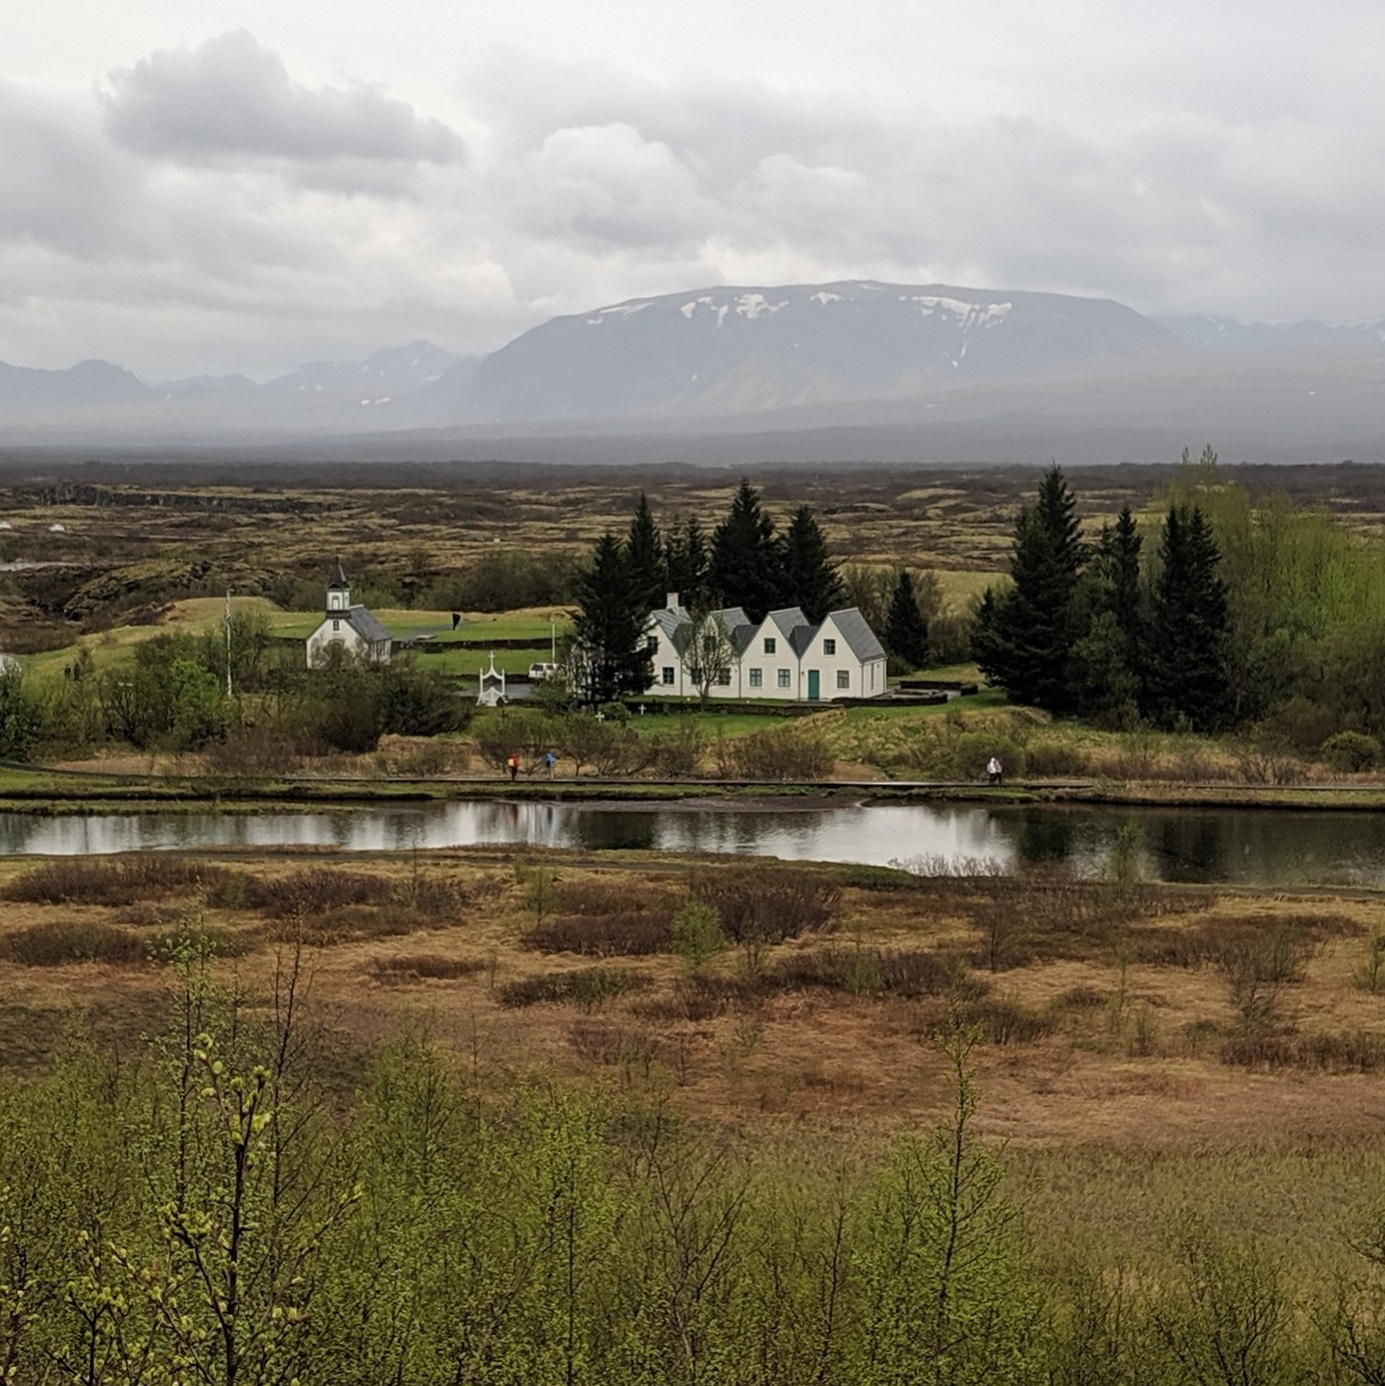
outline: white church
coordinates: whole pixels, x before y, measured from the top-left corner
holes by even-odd
[[[840,698],[875,698],[886,693],[886,652],[857,607],[829,612],[821,623],[813,624],[799,607],[769,612],[760,623],[752,622],[742,608],[728,608],[711,614],[709,619],[720,621],[729,639],[730,658],[711,681],[709,696],[713,698],[817,702]],[[665,609],[652,612],[646,629],[654,678],[647,692],[654,696],[697,697],[700,691],[692,670],[691,647],[696,624],[676,593],[669,593]]]
[[[351,603],[350,586],[339,559],[334,577],[327,586],[325,615],[323,621],[307,639],[306,646],[308,668],[320,668],[327,664],[333,647],[339,647],[366,661],[374,663],[388,663],[391,655],[392,638],[389,632],[364,605]]]

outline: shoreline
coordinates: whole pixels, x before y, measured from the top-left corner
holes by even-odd
[[[142,813],[214,810],[229,813],[253,813],[272,808],[284,811],[505,799],[557,802],[674,804],[697,800],[710,809],[714,799],[730,809],[751,801],[771,802],[780,810],[822,808],[844,800],[866,804],[945,802],[984,805],[1119,805],[1135,807],[1370,812],[1385,809],[1385,783],[1322,783],[1288,786],[1255,786],[1227,783],[1019,780],[1001,787],[954,781],[830,781],[668,780],[591,778],[513,782],[501,777],[411,777],[406,779],[294,776],[249,780],[220,777],[113,774],[103,771],[11,765],[0,767],[0,812],[61,816],[108,812]]]

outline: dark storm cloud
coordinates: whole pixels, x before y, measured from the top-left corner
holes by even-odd
[[[419,161],[438,164],[460,163],[464,153],[461,138],[439,121],[420,118],[407,103],[386,97],[378,87],[364,83],[309,89],[292,81],[282,60],[248,33],[240,30],[207,41],[194,50],[159,51],[128,69],[113,72],[106,107],[108,127],[119,144],[143,154],[192,162],[250,156],[296,160]]]

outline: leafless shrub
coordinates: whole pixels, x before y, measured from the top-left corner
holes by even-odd
[[[324,913],[274,915],[263,928],[263,936],[275,942],[303,943],[324,946],[381,938],[400,937],[438,927],[434,918],[400,906],[347,905]]]
[[[252,779],[291,773],[301,761],[293,737],[283,731],[266,727],[247,727],[231,731],[223,741],[209,744],[203,754],[208,772],[219,777]]]
[[[758,942],[771,945],[805,933],[826,931],[833,925],[840,900],[840,887],[830,875],[800,869],[764,867],[752,869],[715,871],[702,876],[693,883],[692,897],[716,910],[726,937],[734,943]]]
[[[1308,778],[1308,768],[1301,759],[1282,750],[1247,742],[1238,747],[1236,753],[1236,777],[1244,783],[1260,785],[1288,785],[1301,783]]]
[[[150,948],[145,939],[130,930],[97,921],[52,921],[32,925],[0,937],[0,957],[26,967],[55,967],[75,963],[104,963],[121,966],[135,966],[151,961]]]
[[[1015,1000],[1006,998],[986,998],[965,1003],[956,1013],[962,1026],[978,1028],[987,1042],[998,1045],[1031,1043],[1051,1032],[1054,1027],[1052,1019],[1043,1013],[1028,1009]]]
[[[741,979],[701,972],[684,975],[676,980],[670,993],[642,999],[633,1003],[631,1009],[638,1015],[648,1020],[703,1022],[724,1014],[732,1005],[752,1002],[757,998],[751,988]]]
[[[696,775],[707,744],[707,736],[695,722],[680,719],[671,729],[655,733],[648,741],[655,768],[663,775],[671,779],[690,778]]]
[[[424,953],[373,959],[369,965],[369,971],[376,980],[385,983],[429,979],[450,980],[472,975],[485,969],[487,965],[484,960],[472,958],[455,958],[437,954]]]
[[[134,855],[99,858],[62,858],[40,864],[8,882],[3,891],[4,899],[28,903],[127,906],[138,901],[203,890],[214,891],[229,873],[218,867],[168,854],[143,853]]]
[[[1316,1069],[1333,1072],[1375,1072],[1385,1068],[1385,1036],[1377,1033],[1359,1031],[1351,1033],[1296,1036],[1293,1046],[1293,1066],[1303,1069]]]
[[[663,1047],[656,1037],[643,1030],[631,1029],[601,1022],[588,1021],[576,1024],[569,1031],[568,1039],[573,1050],[586,1061],[607,1066],[629,1063],[639,1065],[647,1071],[655,1060],[663,1056]]]
[[[1101,1009],[1108,1004],[1108,996],[1096,987],[1080,983],[1060,994],[1053,1002],[1054,1010],[1080,1011]]]
[[[1268,918],[1253,916],[1227,916],[1205,920],[1191,929],[1133,932],[1129,937],[1134,961],[1189,968],[1215,965],[1230,973],[1252,965],[1277,985],[1302,981],[1304,968],[1326,938],[1361,933],[1361,926],[1344,915],[1303,915]]]
[[[282,876],[245,878],[244,903],[274,918],[311,918],[353,907],[396,906],[423,919],[425,924],[439,917],[455,915],[472,897],[472,891],[461,882],[420,874],[400,879],[375,874],[322,867],[304,868]]]
[[[298,870],[282,876],[250,877],[245,894],[246,904],[276,918],[319,915],[353,905],[378,905],[388,902],[393,895],[394,883],[383,876],[324,867],[312,867]]]
[[[632,991],[648,988],[651,984],[648,975],[627,970],[603,967],[593,967],[574,971],[545,973],[509,982],[499,989],[499,999],[504,1006],[516,1008],[547,1002],[574,1003],[584,1010],[593,1010]]]
[[[836,763],[824,732],[819,727],[790,725],[716,742],[715,750],[720,778],[759,781],[814,781],[827,778]]]
[[[820,989],[863,995],[886,995],[910,998],[943,995],[951,990],[959,977],[959,962],[934,953],[918,950],[883,950],[875,948],[831,948],[800,951],[777,960],[756,982],[761,991]]]
[[[575,915],[558,917],[528,931],[520,939],[521,946],[544,953],[568,952],[600,957],[649,955],[674,951],[670,915],[631,911],[620,914],[593,916]]]
[[[666,911],[671,914],[675,906],[673,895],[667,891],[650,889],[640,882],[627,879],[596,879],[588,878],[562,879],[556,886],[556,908],[559,913],[587,916],[594,916],[648,911],[656,913]]]

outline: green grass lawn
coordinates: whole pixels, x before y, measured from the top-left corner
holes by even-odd
[[[531,617],[525,614],[473,615],[467,617],[456,630],[452,629],[451,612],[396,609],[379,609],[371,612],[397,639],[409,639],[431,634],[436,643],[445,644],[461,641],[525,639],[550,650],[552,631],[549,619]],[[269,618],[277,635],[307,639],[324,618],[321,613],[275,612]],[[556,635],[561,638],[570,631],[570,621],[565,618],[556,622]]]
[[[475,677],[489,661],[487,650],[461,647],[459,640],[533,640],[523,648],[496,651],[496,665],[508,674],[526,673],[532,663],[550,661],[552,633],[549,617],[522,612],[492,616],[472,614],[454,633],[449,611],[386,610],[373,612],[396,639],[407,639],[436,632],[436,644],[457,647],[441,655],[421,657],[424,667]],[[98,670],[129,660],[134,646],[163,633],[220,631],[225,609],[223,598],[198,598],[178,602],[159,624],[124,626],[84,635],[70,646],[22,658],[23,667],[41,679],[56,676],[83,649],[89,651]],[[232,601],[235,612],[252,610],[264,614],[275,636],[304,640],[322,623],[322,614],[280,610],[265,599],[238,597]],[[571,629],[567,617],[556,623],[559,638]]]
[[[690,723],[710,737],[737,737],[786,725],[792,720],[770,715],[761,715],[712,711],[678,714],[651,714],[643,716],[636,714],[631,717],[629,724],[638,734],[648,736],[671,730],[681,723]]]
[[[489,650],[459,647],[445,648],[441,654],[414,654],[418,668],[425,670],[438,670],[449,674],[468,676],[474,680],[482,670],[489,668],[490,654]],[[509,675],[525,674],[532,663],[550,661],[550,647],[547,644],[519,649],[495,650],[495,666]]]

